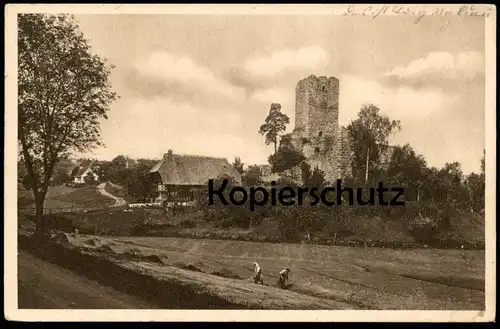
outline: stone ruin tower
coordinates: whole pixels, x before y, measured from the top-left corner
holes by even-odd
[[[350,150],[346,128],[339,126],[339,80],[334,77],[317,76],[312,75],[299,81],[296,87],[295,128],[292,134],[292,142],[295,147],[303,152],[312,171],[316,166],[325,173],[326,180],[331,182],[344,177],[351,175]]]

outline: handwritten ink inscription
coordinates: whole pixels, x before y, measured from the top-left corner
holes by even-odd
[[[343,16],[362,16],[376,18],[380,16],[387,15],[410,16],[415,17],[415,24],[419,23],[425,16],[466,16],[489,17],[491,8],[486,9],[479,9],[473,5],[463,5],[456,9],[439,8],[427,9],[417,9],[413,7],[401,5],[364,6],[350,5],[342,15]]]

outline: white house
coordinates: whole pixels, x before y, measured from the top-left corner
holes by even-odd
[[[74,184],[85,184],[85,179],[90,175],[92,175],[94,180],[98,181],[99,176],[93,171],[95,162],[94,160],[85,160],[76,168],[75,169],[76,173],[74,174],[72,179]]]

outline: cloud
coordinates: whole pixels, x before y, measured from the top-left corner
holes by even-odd
[[[439,89],[429,88],[415,90],[406,86],[394,87],[387,86],[375,80],[370,80],[348,75],[340,76],[340,85],[339,106],[341,110],[339,119],[342,124],[346,124],[352,120],[356,119],[357,114],[363,104],[371,103],[379,107],[384,113],[392,118],[400,120],[405,119],[422,119],[430,117],[443,111],[450,105],[455,103],[458,99],[458,95],[449,95]]]
[[[316,70],[325,67],[329,61],[329,57],[325,50],[319,47],[305,47],[293,50],[291,49],[285,49],[276,51],[270,54],[257,56],[247,59],[244,65],[245,70],[252,75],[255,76],[273,77],[289,70]]]
[[[269,81],[260,77],[251,76],[243,67],[234,66],[236,67],[231,67],[226,70],[225,75],[227,81],[236,86],[244,88],[248,93],[252,93],[255,89],[264,87],[269,86]]]
[[[229,82],[216,76],[211,70],[198,64],[189,57],[175,54],[163,51],[157,51],[144,58],[140,59],[135,65],[132,72],[129,72],[128,79],[129,86],[146,96],[167,95],[183,99],[200,98],[201,103],[209,98],[216,99],[223,98],[229,101],[242,101],[245,97],[245,89],[235,86]]]
[[[324,75],[328,73],[329,56],[324,49],[312,46],[295,49],[290,48],[278,50],[268,54],[262,54],[246,58],[241,66],[233,66],[226,69],[224,76],[226,80],[235,86],[242,87],[246,92],[247,97],[253,95],[259,99],[269,101],[270,97],[263,95],[264,91],[269,96],[271,92],[281,98],[286,94],[282,91],[276,92],[280,89],[293,91],[298,81],[311,74]],[[275,99],[273,101],[279,101]]]
[[[252,96],[255,100],[265,103],[286,103],[291,101],[294,97],[292,88],[269,88],[265,89],[259,89],[255,90]]]
[[[382,114],[394,120],[401,120],[402,130],[395,135],[390,143],[399,144],[410,143],[419,153],[423,154],[430,165],[440,167],[451,161],[459,161],[462,165],[464,172],[478,171],[479,161],[484,144],[484,108],[475,106],[480,98],[484,99],[484,92],[482,88],[471,89],[468,93],[451,92],[430,86],[417,89],[404,85],[399,86],[389,85],[374,79],[365,79],[349,75],[339,76],[340,83],[339,108],[339,124],[346,125],[356,118],[362,104],[371,103],[380,108]]]
[[[456,88],[468,83],[480,81],[484,79],[485,62],[483,54],[473,51],[469,51],[456,54],[455,55],[447,52],[431,52],[426,57],[411,62],[405,66],[398,66],[384,75],[387,82],[391,84],[408,85],[413,87],[432,86],[440,87],[442,89],[451,89]]]
[[[250,58],[240,66],[230,67],[222,77],[188,57],[165,52],[157,52],[139,60],[131,70],[121,73],[126,86],[134,92],[128,94],[127,100],[115,105],[121,111],[114,111],[103,126],[104,140],[109,147],[110,157],[118,153],[133,154],[137,157],[158,157],[169,149],[182,153],[211,155],[232,158],[239,155],[246,164],[265,163],[272,149],[257,132],[268,113],[270,104],[276,102],[282,104],[282,111],[292,119],[286,132],[293,130],[295,109],[295,86],[298,80],[317,70],[328,76],[326,68],[328,56],[322,56],[321,48],[316,48],[317,55],[303,50],[284,50],[265,56]],[[362,104],[371,103],[379,107],[383,113],[402,122],[403,129],[391,142],[397,144],[409,143],[425,156],[430,165],[441,166],[448,161],[461,161],[465,172],[475,170],[482,151],[477,141],[484,140],[484,108],[477,106],[484,98],[484,89],[481,84],[469,82],[468,92],[449,86],[477,76],[481,66],[478,53],[464,53],[454,56],[447,53],[433,53],[425,58],[394,69],[381,78],[365,78],[358,75],[340,75],[340,124],[345,125],[356,118]]]
[[[129,98],[125,101],[121,99],[117,104],[121,110],[110,113],[109,119],[102,123],[103,138],[107,147],[96,150],[102,156],[110,159],[119,154],[132,154],[137,158],[158,158],[169,149],[181,154],[193,154],[228,158],[231,162],[235,156],[241,157],[246,163],[265,162],[271,147],[264,145],[264,138],[257,133],[258,123],[251,127],[240,113],[230,112],[216,114],[212,111],[208,111],[202,106],[176,102],[166,98],[158,97],[150,100],[138,98]]]

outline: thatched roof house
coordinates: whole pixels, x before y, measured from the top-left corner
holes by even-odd
[[[209,179],[215,179],[223,175],[226,175],[233,178],[237,183],[241,183],[241,176],[231,164],[226,159],[194,155],[185,155],[166,153],[162,159],[150,170],[150,173],[158,173],[163,185],[189,185],[194,186],[207,184]]]
[[[224,158],[219,158],[204,156],[174,154],[170,151],[164,154],[163,158],[149,171],[153,177],[153,181],[157,184],[160,198],[165,199],[162,196],[163,192],[168,193],[175,191],[184,190],[184,194],[189,193],[194,189],[207,186],[209,179],[216,179],[225,176],[231,177],[236,184],[241,184],[241,174]]]

